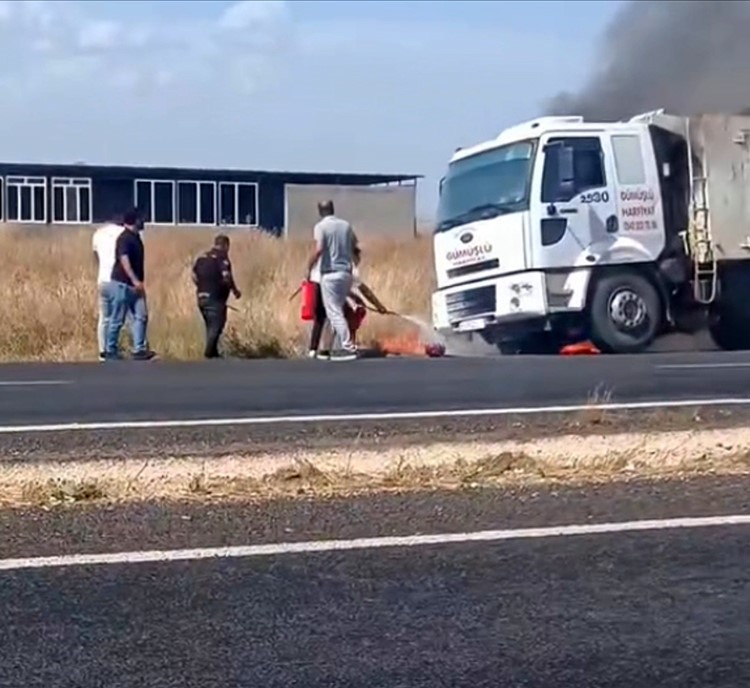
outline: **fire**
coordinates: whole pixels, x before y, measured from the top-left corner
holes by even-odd
[[[418,332],[411,332],[398,335],[387,336],[380,339],[377,343],[380,350],[386,355],[424,355],[424,344],[420,339]]]
[[[405,333],[381,337],[374,342],[374,347],[383,356],[399,356],[440,357],[445,355],[445,347],[439,343],[422,340],[418,331],[412,331]],[[585,341],[565,346],[559,351],[559,355],[565,356],[588,355],[597,355],[601,352],[589,341]]]
[[[422,341],[417,331],[395,336],[384,337],[378,340],[377,345],[378,350],[385,355],[400,356],[423,356],[433,357],[442,356],[445,352],[444,347],[438,344]]]

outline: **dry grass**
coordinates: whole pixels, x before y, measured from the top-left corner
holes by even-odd
[[[746,475],[750,473],[749,432],[747,428],[647,433],[635,432],[595,436],[583,443],[579,435],[561,435],[526,441],[439,443],[411,448],[315,450],[247,456],[240,453],[209,459],[201,457],[163,458],[157,461],[122,460],[118,461],[38,462],[0,465],[0,507],[86,503],[139,502],[158,500],[262,500],[300,496],[327,497],[389,491],[410,491],[537,483],[588,483],[649,477],[658,478],[706,475]]]
[[[0,360],[86,360],[96,357],[96,275],[91,248],[91,229],[55,228],[22,229],[9,227],[0,232],[0,250],[5,261],[0,277],[0,293],[7,295],[0,302]],[[257,232],[232,233],[232,260],[243,300],[232,303],[239,311],[231,311],[225,343],[232,354],[245,357],[289,357],[301,352],[308,328],[299,319],[299,301],[289,302],[289,297],[300,284],[309,243],[277,240]],[[150,312],[149,343],[162,357],[180,359],[198,358],[202,350],[202,322],[196,308],[190,269],[195,256],[210,245],[214,231],[176,228],[145,231],[144,238],[147,254],[146,280]],[[363,278],[389,307],[399,312],[427,317],[433,282],[431,241],[428,236],[400,241],[363,238]],[[362,332],[362,342],[398,335],[409,325],[397,318],[370,314]]]

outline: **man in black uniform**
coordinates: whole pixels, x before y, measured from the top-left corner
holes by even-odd
[[[242,296],[234,281],[229,257],[230,239],[225,235],[217,235],[212,249],[198,257],[193,266],[193,280],[197,289],[198,306],[205,324],[206,332],[205,358],[219,358],[218,343],[225,326],[227,317],[227,303],[230,293],[238,299]]]

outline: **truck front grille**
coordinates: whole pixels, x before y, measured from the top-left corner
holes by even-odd
[[[495,269],[499,268],[499,259],[492,259],[485,261],[452,269],[447,271],[447,276],[452,279],[464,276],[471,273]]]
[[[449,319],[451,323],[484,315],[494,315],[496,308],[496,291],[493,285],[452,293],[446,295],[446,305]]]

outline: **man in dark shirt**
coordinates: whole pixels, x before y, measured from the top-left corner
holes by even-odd
[[[219,358],[218,343],[226,324],[227,316],[227,302],[231,293],[238,299],[242,296],[234,281],[229,257],[230,239],[225,235],[217,235],[211,249],[197,258],[194,264],[192,276],[197,290],[198,306],[205,324],[206,337],[204,358]]]
[[[135,211],[129,211],[123,218],[124,231],[118,236],[115,248],[115,260],[112,271],[113,309],[108,329],[106,359],[110,360],[119,358],[118,345],[120,331],[129,312],[133,319],[133,359],[138,360],[148,360],[154,357],[154,353],[147,348],[147,334],[148,314],[144,281],[145,275],[145,253],[140,234],[143,228],[143,224]]]

